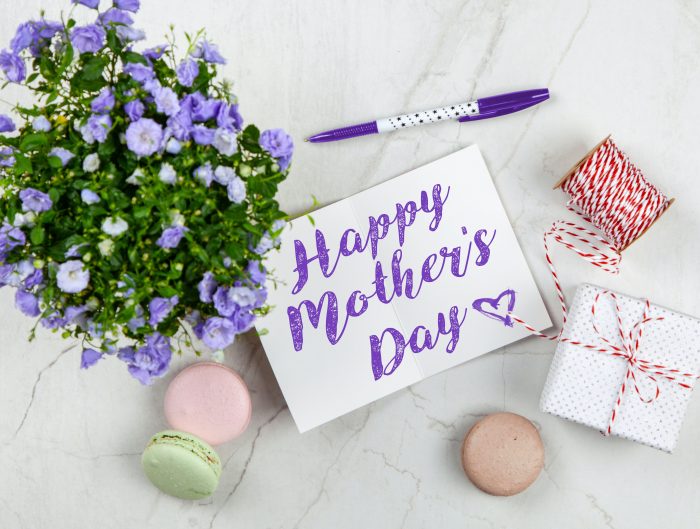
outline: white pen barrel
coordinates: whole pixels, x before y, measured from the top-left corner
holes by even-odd
[[[478,101],[471,101],[464,103],[458,104],[407,114],[385,118],[377,120],[377,128],[379,133],[387,132],[420,125],[454,119],[467,115],[478,115],[479,111]]]

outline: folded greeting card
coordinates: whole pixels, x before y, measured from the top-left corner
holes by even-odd
[[[281,250],[267,261],[275,281],[268,284],[271,312],[257,322],[263,345],[299,430],[305,431],[441,371],[528,336],[526,329],[514,326],[509,314],[516,313],[541,330],[552,325],[477,146],[472,146],[289,223],[283,233]]]

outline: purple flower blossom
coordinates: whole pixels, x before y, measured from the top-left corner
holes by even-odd
[[[239,131],[242,129],[243,119],[238,110],[238,104],[232,104],[230,105],[221,103],[217,116],[217,123],[218,127],[230,130]]]
[[[234,325],[229,319],[217,317],[212,317],[205,322],[201,330],[201,340],[209,347],[216,350],[225,348],[233,343],[236,334]]]
[[[135,100],[129,102],[124,105],[124,109],[127,115],[131,121],[136,121],[140,119],[143,115],[145,110],[144,104],[139,100]]]
[[[193,139],[197,144],[202,145],[210,145],[214,142],[215,130],[207,127],[203,125],[196,125],[192,127],[191,135]]]
[[[163,163],[159,171],[159,179],[163,182],[167,184],[173,185],[176,183],[177,175],[175,170],[171,164],[167,163]]]
[[[250,278],[253,283],[259,285],[264,285],[266,281],[266,271],[264,267],[260,261],[251,260],[247,266],[247,270]]]
[[[179,83],[183,86],[187,87],[191,87],[195,79],[199,73],[199,65],[196,60],[186,59],[181,61],[177,69],[177,75]]]
[[[16,247],[26,245],[26,237],[24,233],[20,228],[12,226],[5,221],[0,229],[0,265],[5,259],[7,253]],[[4,272],[9,273],[12,268],[3,268]],[[5,278],[0,281],[6,283]]]
[[[186,141],[190,139],[192,128],[192,121],[189,113],[182,110],[167,120],[167,125],[174,138],[180,141]]]
[[[40,212],[47,211],[52,208],[53,203],[49,195],[33,188],[27,188],[20,191],[19,196],[22,202],[22,210],[27,211]]]
[[[100,198],[98,194],[93,191],[89,189],[83,189],[81,192],[81,200],[85,203],[89,205],[95,204],[100,202]]]
[[[11,147],[0,147],[0,167],[11,167],[15,164],[14,149]]]
[[[91,153],[84,158],[82,166],[83,170],[87,173],[95,172],[99,169],[100,165],[100,159],[98,153]]]
[[[64,325],[71,324],[75,324],[82,328],[87,328],[87,314],[86,314],[89,309],[85,304],[80,306],[69,306],[65,309],[63,318],[65,321]]]
[[[207,303],[211,303],[213,300],[213,295],[217,289],[218,286],[215,280],[212,272],[206,272],[203,276],[202,280],[198,283],[198,287],[199,297],[202,302]]]
[[[81,254],[80,249],[85,246],[84,242],[83,244],[75,244],[69,247],[64,254],[65,258],[72,258],[81,257]]]
[[[113,7],[109,9],[100,15],[99,18],[100,23],[104,25],[115,24],[119,24],[128,26],[133,24],[133,20],[128,12]]]
[[[220,64],[225,64],[226,62],[225,58],[220,53],[217,46],[205,39],[201,39],[197,44],[193,51],[191,53],[192,57],[201,58],[206,62]]]
[[[26,73],[26,69],[24,61],[18,54],[3,50],[0,54],[0,67],[3,71],[10,82],[20,83],[24,80]]]
[[[194,92],[196,93],[186,95],[182,100],[181,104],[181,108],[189,113],[193,121],[198,122],[202,122],[207,121],[216,117],[222,104],[222,102],[212,98],[206,98],[199,92]]]
[[[97,351],[94,349],[89,348],[82,351],[81,360],[81,369],[86,369],[94,365],[103,357],[102,353]]]
[[[166,143],[165,148],[166,152],[176,155],[177,154],[181,151],[182,147],[181,143],[176,139],[174,138],[170,138]]]
[[[6,265],[10,268],[2,267],[2,283],[18,288],[19,288],[26,279],[32,274],[35,269],[32,263],[27,260],[23,260],[16,264]]]
[[[64,167],[76,156],[71,152],[64,148],[60,147],[55,147],[47,154],[50,156],[57,157],[61,161],[61,165]]]
[[[51,124],[49,120],[44,116],[37,116],[32,122],[32,128],[37,131],[42,132],[47,132],[51,130]]]
[[[184,235],[188,228],[181,226],[172,226],[165,229],[156,243],[159,247],[171,249],[177,247]]]
[[[122,348],[117,356],[128,365],[128,370],[131,375],[144,385],[148,385],[152,383],[154,378],[163,376],[167,371],[170,363],[172,354],[169,339],[156,332],[146,338],[146,344],[135,352],[131,347]]]
[[[210,162],[203,165],[196,168],[193,172],[193,176],[207,187],[209,187],[214,177],[214,173],[211,166]]]
[[[217,128],[214,135],[213,144],[220,154],[231,157],[237,150],[237,136],[233,131],[225,128]]]
[[[89,8],[93,9],[97,9],[99,5],[100,0],[71,0],[73,4],[81,4]]]
[[[40,320],[41,325],[48,329],[54,329],[65,326],[66,322],[59,312],[55,311]]]
[[[63,23],[58,21],[50,21],[43,18],[33,23],[35,33],[38,41],[47,41],[53,38],[58,33],[64,30]],[[37,45],[43,46],[47,42],[38,42]]]
[[[103,28],[95,24],[91,24],[82,27],[78,27],[72,30],[70,37],[73,47],[80,53],[90,52],[94,53],[100,50],[104,46],[106,34]]]
[[[135,28],[128,26],[123,25],[119,25],[116,29],[117,36],[123,41],[128,42],[134,42],[146,39],[146,36],[144,30]]]
[[[10,117],[6,115],[0,114],[0,132],[10,132],[14,131],[16,127],[14,123]]]
[[[166,44],[162,44],[145,50],[144,49],[143,56],[150,60],[159,60],[168,49],[170,47]]]
[[[108,113],[114,107],[115,103],[115,97],[113,91],[108,87],[104,87],[99,93],[91,102],[91,108],[94,113],[99,114]]]
[[[58,286],[63,292],[70,293],[76,293],[80,292],[86,288],[89,282],[90,276],[90,272],[84,269],[83,261],[73,260],[60,264],[56,278]]]
[[[229,289],[228,296],[238,307],[245,309],[252,307],[255,303],[257,298],[254,290],[248,287],[237,285]]]
[[[24,280],[22,284],[24,289],[29,290],[36,286],[41,284],[43,281],[43,277],[44,277],[42,269],[35,268],[34,271],[29,274]]]
[[[283,129],[271,129],[263,132],[260,137],[260,146],[277,159],[280,168],[283,172],[289,165],[294,148],[293,139]]]
[[[153,327],[155,327],[164,320],[176,305],[178,304],[179,300],[178,296],[173,296],[169,298],[159,297],[153,298],[149,304],[149,324]]]
[[[236,176],[228,183],[227,188],[227,195],[229,199],[232,203],[239,204],[243,202],[246,197],[246,189],[245,184],[242,179]]]
[[[140,0],[114,0],[114,6],[119,9],[135,13],[139,10],[140,6]]]
[[[135,332],[146,325],[144,314],[143,308],[139,305],[135,309],[135,316],[127,322],[127,327],[131,332]]]
[[[142,118],[130,124],[126,131],[126,137],[127,147],[139,157],[148,156],[156,152],[159,148],[161,144],[163,136],[163,131],[160,125],[151,119],[147,118]]]
[[[228,319],[233,323],[236,333],[242,333],[247,331],[251,329],[253,325],[255,318],[254,314],[248,310],[238,310]]]
[[[21,312],[30,317],[37,317],[41,312],[39,308],[39,303],[38,299],[34,294],[18,289],[15,296],[15,305]]]
[[[178,113],[180,109],[180,105],[176,93],[170,88],[166,87],[162,87],[154,91],[153,95],[158,112],[165,114],[168,116],[172,116]]]
[[[273,248],[274,242],[272,238],[269,233],[265,232],[254,249],[254,252],[259,255],[263,255]]]
[[[133,79],[140,83],[145,83],[145,82],[153,79],[155,75],[152,68],[143,64],[131,62],[125,65],[123,71]]]
[[[11,41],[10,46],[14,53],[18,54],[35,42],[37,35],[35,28],[34,22],[28,21],[19,25],[16,31],[15,35]]]
[[[222,166],[220,165],[215,169],[214,176],[215,181],[221,185],[226,186],[236,178],[237,178],[235,171],[232,167]]]
[[[103,232],[111,236],[117,237],[123,233],[128,229],[128,222],[124,220],[118,216],[112,216],[105,218],[101,228]]]
[[[213,297],[213,303],[219,315],[227,317],[232,315],[239,307],[237,303],[231,298],[231,288],[221,286],[217,289]]]
[[[79,129],[83,138],[87,143],[91,144],[95,141],[102,143],[105,141],[112,126],[112,120],[110,116],[106,114],[93,114],[88,119],[86,124]]]

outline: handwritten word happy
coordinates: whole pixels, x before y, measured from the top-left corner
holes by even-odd
[[[397,203],[394,217],[390,218],[388,214],[383,213],[377,217],[370,216],[368,232],[364,242],[361,235],[353,228],[346,229],[341,236],[338,246],[339,250],[332,265],[330,263],[331,257],[323,233],[319,230],[315,230],[316,255],[308,257],[307,251],[302,241],[294,240],[296,261],[296,267],[293,271],[298,273],[298,279],[292,290],[292,294],[297,294],[302,290],[308,279],[308,267],[314,261],[318,261],[322,274],[327,278],[332,276],[337,267],[341,257],[348,257],[355,253],[363,253],[369,246],[373,260],[377,257],[379,241],[383,239],[388,235],[390,227],[395,224],[398,236],[399,246],[403,246],[405,238],[405,229],[413,224],[419,212],[434,214],[429,224],[430,231],[436,231],[441,221],[443,208],[449,196],[449,186],[443,198],[441,184],[435,184],[432,190],[432,206],[429,202],[429,197],[426,191],[422,191],[420,197],[420,207],[415,201],[409,201],[404,204]]]

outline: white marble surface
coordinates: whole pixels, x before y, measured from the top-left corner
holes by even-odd
[[[314,194],[322,204],[330,203],[472,143],[479,143],[553,317],[558,318],[554,294],[542,257],[541,234],[547,225],[564,214],[563,197],[550,186],[577,158],[609,131],[656,183],[678,199],[663,219],[624,255],[622,275],[615,279],[559,251],[564,285],[569,296],[580,281],[603,284],[700,317],[700,290],[697,206],[700,195],[698,133],[700,78],[700,1],[598,1],[584,2],[406,1],[303,1],[145,0],[140,19],[154,45],[170,21],[190,31],[205,26],[230,60],[225,73],[235,80],[244,116],[262,127],[283,126],[294,134],[298,147],[292,174],[281,193],[281,202],[292,215],[309,208]],[[691,405],[676,453],[671,456],[539,413],[537,403],[554,346],[532,338],[434,377],[302,436],[298,434],[256,336],[248,336],[227,350],[226,362],[240,371],[253,391],[254,418],[245,436],[219,449],[225,464],[220,489],[206,502],[184,502],[159,494],[140,473],[139,454],[150,435],[165,426],[160,406],[168,378],[146,389],[130,378],[119,362],[103,362],[89,372],[79,371],[79,350],[44,331],[32,344],[25,340],[31,323],[14,310],[8,290],[0,293],[0,528],[272,528],[525,527],[610,528],[695,527],[700,513],[700,398]],[[490,497],[476,490],[464,476],[459,463],[459,445],[466,431],[481,414],[501,410],[522,413],[537,422],[546,446],[546,469],[527,492],[508,499]],[[536,109],[501,119],[462,125],[447,124],[325,146],[303,144],[302,137],[331,126],[511,90],[542,86],[551,88],[552,100]],[[37,13],[41,3],[55,16],[59,0],[1,1],[0,40],[9,41],[17,22]]]

